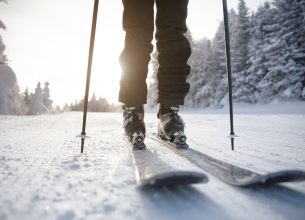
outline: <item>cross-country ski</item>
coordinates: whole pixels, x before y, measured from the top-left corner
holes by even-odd
[[[157,155],[146,148],[141,150],[132,150],[132,157],[135,168],[135,176],[137,183],[141,186],[155,186],[159,187],[168,186],[173,186],[186,185],[198,183],[204,183],[208,181],[207,177],[203,172],[174,168],[169,164],[165,161],[160,160]]]
[[[175,144],[163,139],[155,134],[149,138],[151,138],[160,142],[163,143],[164,147],[168,147],[174,151],[175,153],[192,162],[202,169],[207,172],[228,184],[236,186],[266,185],[270,185],[279,183],[305,181],[305,169],[293,169],[289,170],[289,168],[279,171],[272,172],[264,174],[259,174],[250,170],[242,168],[238,166],[231,164],[225,162],[217,159],[205,154],[191,148],[187,150],[182,149]]]

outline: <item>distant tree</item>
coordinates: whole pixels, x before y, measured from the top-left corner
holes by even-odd
[[[89,107],[90,111],[95,112],[99,111],[98,110],[97,102],[95,93],[93,93],[92,97],[89,102],[88,105],[88,109]]]
[[[52,109],[52,100],[50,100],[50,93],[49,86],[49,82],[45,82],[43,92],[43,105],[46,111],[51,111]]]
[[[31,99],[28,88],[26,88],[23,94],[23,103],[24,105],[23,114],[29,114],[30,112],[32,100]]]
[[[253,37],[253,31],[256,31],[256,27],[253,26],[253,18],[251,21],[249,14],[249,10],[244,0],[240,0],[238,6],[238,12],[236,16],[235,24],[233,24],[232,36],[232,44],[233,48],[232,53],[232,61],[233,59],[232,67],[233,93],[233,99],[238,102],[255,103],[254,94],[254,87],[251,83],[246,81],[250,78],[248,69],[251,64],[250,56],[250,52],[251,34]]]
[[[234,43],[235,65],[235,72],[238,73],[245,71],[248,67],[249,65],[248,60],[249,62],[249,46],[250,36],[251,26],[249,16],[249,10],[244,0],[239,0],[238,8],[238,12],[235,25],[236,27],[234,31]]]
[[[31,108],[30,114],[39,114],[44,113],[46,109],[45,108],[43,104],[43,95],[42,90],[40,84],[40,82],[39,81],[35,90],[35,92],[32,97],[33,98],[33,102]]]
[[[72,110],[71,109],[69,105],[67,104],[66,103],[62,109],[63,112],[67,112]]]
[[[121,108],[117,105],[111,104],[107,101],[107,99],[102,97],[96,98],[96,97],[95,93],[93,93],[92,97],[88,103],[88,111],[91,112],[110,112],[119,111],[120,109]],[[63,111],[83,111],[84,101],[83,99],[79,101],[75,100],[75,102],[70,104],[70,106],[66,104],[63,109]]]
[[[228,15],[229,17],[229,24],[230,42],[231,61],[231,65],[233,77],[238,71],[239,59],[239,48],[240,50],[239,43],[239,32],[238,19],[238,15],[234,9],[231,9]]]
[[[203,98],[204,94],[201,93],[202,89],[205,85],[208,79],[212,77],[208,76],[209,72],[206,71],[206,66],[212,53],[211,48],[211,41],[204,38],[204,39],[191,43],[192,49],[192,54],[189,60],[189,64],[191,65],[191,70],[190,74],[188,78],[188,82],[190,83],[190,90],[187,96],[185,101],[187,106],[205,106],[209,105],[207,99]]]
[[[0,114],[13,114],[14,103],[15,93],[17,89],[17,81],[16,76],[12,69],[6,64],[0,64]]]

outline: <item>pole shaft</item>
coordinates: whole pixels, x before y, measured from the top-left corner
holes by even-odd
[[[83,119],[82,130],[81,135],[86,135],[85,129],[86,129],[87,112],[88,106],[88,100],[90,84],[91,72],[92,62],[94,46],[95,39],[96,25],[98,10],[98,8],[99,0],[95,0],[94,4],[93,15],[91,30],[90,44],[89,51],[88,61],[87,72],[86,83],[85,96],[83,112]],[[83,153],[84,141],[84,137],[82,137],[81,149],[81,153]]]
[[[230,118],[230,135],[234,135],[234,131],[233,112],[233,107],[232,88],[232,82],[231,63],[230,45],[229,26],[228,18],[227,5],[227,1],[225,0],[223,0],[223,10],[224,20],[225,38],[226,58],[227,68],[228,78],[229,98]],[[234,141],[233,143],[234,138],[231,138],[231,142],[232,150],[234,150]]]

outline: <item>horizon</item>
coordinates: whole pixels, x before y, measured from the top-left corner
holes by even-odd
[[[31,93],[35,90],[38,80],[42,83],[48,81],[50,85],[51,98],[54,104],[62,106],[83,98],[85,89],[85,83],[93,3],[79,0],[61,2],[57,0],[49,1],[30,0],[33,4],[15,1],[2,3],[0,9],[1,19],[8,29],[0,31],[6,48],[5,53],[8,57],[10,66],[16,74],[21,94],[27,87]],[[124,33],[121,26],[121,20],[123,8],[121,2],[100,1],[93,61],[90,93],[89,98],[95,92],[96,96],[106,98],[109,103],[118,104],[117,97],[121,72],[118,59],[124,44]],[[214,35],[219,23],[222,19],[222,2],[193,0],[189,4],[189,10],[187,23],[194,39],[198,40],[205,37],[211,39]],[[250,10],[255,10],[263,1],[247,0],[246,3]],[[237,9],[238,0],[227,1],[229,9]],[[58,7],[59,3],[63,7]]]

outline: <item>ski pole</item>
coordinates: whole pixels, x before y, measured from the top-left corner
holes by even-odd
[[[224,20],[225,38],[226,58],[227,68],[228,80],[229,94],[229,98],[230,118],[230,135],[228,136],[231,140],[231,149],[234,150],[234,138],[237,137],[234,132],[233,117],[233,107],[232,88],[232,83],[231,64],[230,44],[229,27],[228,18],[227,5],[227,1],[225,0],[223,0],[223,12]]]
[[[91,31],[90,44],[88,61],[87,72],[86,84],[85,95],[84,105],[83,112],[83,118],[82,131],[80,136],[81,138],[81,153],[83,153],[84,145],[84,141],[87,136],[86,135],[85,129],[86,129],[87,110],[88,106],[88,100],[90,83],[91,71],[92,61],[94,46],[95,37],[96,25],[98,10],[98,8],[99,0],[95,0],[94,2],[94,6],[92,22]]]

